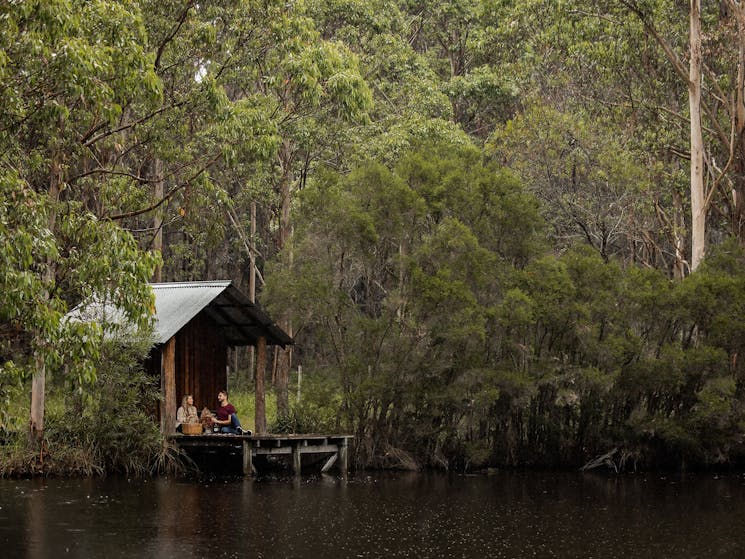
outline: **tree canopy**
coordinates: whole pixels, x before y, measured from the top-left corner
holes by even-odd
[[[361,465],[467,467],[495,464],[578,464],[618,447],[623,464],[709,464],[742,460],[745,260],[745,4],[734,0],[695,6],[667,0],[614,0],[280,1],[25,0],[0,4],[0,399],[0,428],[10,433],[29,423],[8,407],[21,394],[31,394],[31,435],[38,443],[44,436],[45,394],[73,386],[82,406],[102,374],[120,376],[127,363],[105,368],[106,338],[98,325],[67,322],[64,314],[89,297],[105,297],[144,327],[153,317],[148,281],[230,279],[246,290],[257,276],[258,298],[296,339],[294,351],[271,356],[282,428],[351,430],[357,434],[356,459]],[[305,372],[303,398],[293,402],[288,391],[299,364]]]

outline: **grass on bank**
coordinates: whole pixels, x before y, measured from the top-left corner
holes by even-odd
[[[69,379],[48,375],[45,399],[45,438],[41,448],[29,445],[28,434],[31,383],[30,379],[13,387],[3,387],[8,397],[0,418],[0,476],[35,475],[91,476],[120,473],[133,476],[145,476],[182,470],[188,463],[175,445],[160,433],[159,425],[152,415],[159,405],[160,396],[158,382],[141,370],[136,349],[128,353],[120,347],[115,347],[116,356],[105,362],[94,385],[83,389],[69,385]],[[296,386],[291,387],[291,413],[286,417],[278,417],[276,395],[270,388],[265,397],[266,416],[268,431],[278,433],[310,433],[334,430],[339,397],[323,383],[306,382],[302,401],[298,403]],[[235,406],[243,427],[255,431],[255,396],[252,384],[228,381],[229,400]],[[217,407],[216,393],[211,402],[195,402],[199,409]]]
[[[83,404],[83,399],[70,394],[67,390],[54,387],[48,388],[45,400],[45,437],[41,449],[29,446],[27,428],[30,411],[30,386],[19,386],[6,411],[6,420],[0,440],[0,477],[32,475],[91,476],[115,473],[138,476],[178,472],[186,466],[177,448],[160,433],[158,423],[151,414],[140,407],[111,407],[104,405],[111,402],[106,398],[96,403]],[[230,393],[230,401],[236,407],[242,426],[255,432],[255,395],[247,389]],[[273,393],[266,393],[267,424],[271,426],[276,422],[276,398]]]
[[[236,409],[241,425],[245,428],[255,432],[255,394],[250,390],[243,390],[237,391],[229,391],[229,400]],[[277,401],[274,393],[268,391],[265,396],[265,404],[267,425],[271,426],[276,423],[277,413]]]

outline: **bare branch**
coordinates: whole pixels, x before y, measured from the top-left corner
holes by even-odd
[[[178,192],[190,184],[191,181],[195,179],[215,163],[222,155],[218,154],[209,161],[205,166],[200,169],[193,175],[182,183],[174,187],[170,190],[159,200],[145,208],[108,217],[108,219],[115,220],[119,220],[138,216],[153,211],[169,200]]]
[[[85,137],[81,139],[83,147],[89,147],[102,139],[114,134],[134,127],[147,121],[161,113],[173,108],[177,108],[183,105],[186,102],[183,101],[163,106],[156,110],[136,120],[120,126],[116,128],[105,131],[89,139]],[[97,129],[93,129],[94,132]]]
[[[645,28],[656,41],[665,53],[669,61],[672,63],[675,70],[687,85],[689,81],[688,71],[669,43],[662,37],[657,29],[644,12],[635,1],[627,0],[620,0],[620,3],[625,6],[637,16]]]
[[[154,64],[156,70],[160,68],[160,62],[166,47],[174,38],[178,33],[185,22],[189,12],[194,6],[197,3],[193,1],[187,4],[178,19],[176,25],[170,34],[163,40],[159,46]]]

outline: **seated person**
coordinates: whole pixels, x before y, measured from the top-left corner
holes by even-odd
[[[176,428],[176,432],[182,432],[182,423],[199,423],[199,418],[197,410],[194,404],[193,396],[188,394],[183,397],[181,407],[177,409]]]
[[[213,420],[214,424],[217,425],[222,433],[239,434],[246,434],[250,436],[251,432],[242,428],[235,408],[228,400],[228,394],[225,390],[219,392],[217,398],[220,405],[215,411],[215,417]]]

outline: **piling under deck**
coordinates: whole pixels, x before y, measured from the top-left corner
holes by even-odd
[[[215,434],[209,433],[198,435],[173,435],[172,440],[181,448],[187,451],[210,451],[220,453],[221,449],[227,454],[238,453],[242,458],[242,470],[245,475],[255,475],[254,459],[259,456],[285,456],[291,460],[290,464],[294,474],[299,475],[302,470],[302,455],[314,455],[326,458],[320,472],[326,472],[335,466],[342,475],[346,475],[348,468],[348,448],[351,435],[280,434],[248,435]]]

